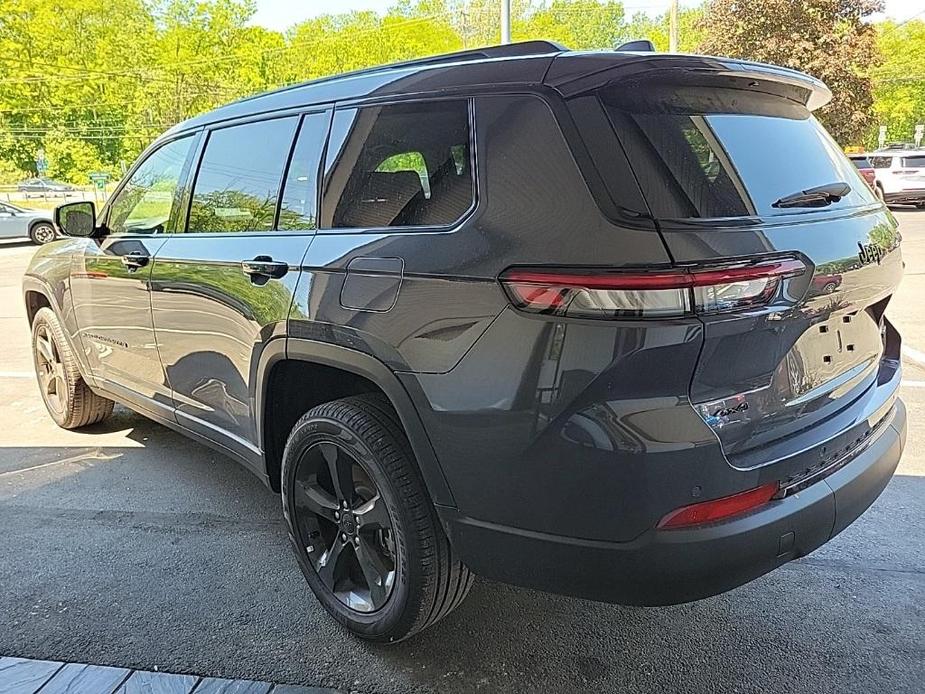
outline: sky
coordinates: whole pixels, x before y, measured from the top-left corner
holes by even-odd
[[[321,14],[345,12],[353,10],[371,10],[381,13],[395,4],[394,0],[256,0],[257,11],[252,23],[272,29],[282,31],[299,22]],[[925,16],[925,0],[886,0],[886,15],[900,21],[919,15]],[[666,11],[669,4],[668,0],[623,0],[628,15],[640,12],[656,15]],[[699,4],[700,0],[680,0],[682,6]]]

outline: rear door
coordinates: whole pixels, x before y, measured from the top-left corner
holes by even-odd
[[[716,434],[733,466],[749,469],[836,437],[853,426],[871,424],[892,401],[898,381],[898,337],[883,315],[903,271],[896,223],[836,144],[792,92],[775,95],[775,85],[755,81],[746,88],[725,88],[726,78],[700,85],[672,83],[671,72],[661,73],[649,85],[612,84],[597,94],[643,191],[649,210],[676,265],[703,265],[780,258],[796,259],[806,270],[783,283],[767,305],[743,311],[736,309],[738,292],[748,291],[747,283],[728,283],[720,294],[693,297],[711,308],[703,314],[704,344],[689,393],[697,411]],[[830,193],[801,194],[816,188]]]
[[[261,351],[271,339],[283,333],[303,257],[315,233],[316,184],[321,152],[331,115],[324,111],[217,127],[207,132],[192,183],[186,222],[158,252],[151,275],[153,318],[160,355],[171,387],[179,423],[227,446],[249,460],[258,455],[254,400],[254,373]]]
[[[903,189],[907,191],[918,190],[925,192],[925,154],[909,154],[900,157],[900,169],[894,173],[899,180]]]
[[[24,236],[28,233],[28,219],[24,219],[19,215],[17,210],[0,202],[0,238],[8,238]]]

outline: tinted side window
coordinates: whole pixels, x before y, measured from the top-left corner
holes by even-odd
[[[191,232],[222,232],[267,231],[273,228],[283,170],[289,153],[297,121],[296,116],[245,124],[215,130],[210,133],[194,184],[187,230]]]
[[[925,156],[913,156],[909,157],[902,157],[902,166],[904,167],[921,168],[925,167]]]
[[[875,169],[890,169],[892,162],[892,157],[888,156],[875,156],[869,158],[872,165]]]
[[[185,137],[165,144],[151,154],[134,172],[110,204],[107,225],[111,233],[158,233],[169,229],[179,180],[192,143],[193,137]]]
[[[474,192],[470,148],[469,109],[466,99],[389,105],[336,111],[328,155],[323,206],[323,226],[338,228],[366,228],[400,226],[444,226],[458,221],[474,203]]]
[[[301,124],[287,175],[280,206],[278,229],[285,230],[316,229],[317,181],[322,149],[325,141],[330,117],[328,113],[306,114]]]

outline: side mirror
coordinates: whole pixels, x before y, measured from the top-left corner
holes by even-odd
[[[95,222],[95,206],[93,202],[82,201],[63,204],[57,207],[54,214],[55,224],[62,233],[71,237],[93,237],[97,229]]]

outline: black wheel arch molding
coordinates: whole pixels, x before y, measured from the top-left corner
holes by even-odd
[[[346,371],[369,381],[381,390],[395,410],[408,438],[421,474],[433,503],[448,507],[455,507],[455,501],[440,466],[432,444],[410,395],[392,370],[376,357],[350,348],[330,343],[289,336],[275,338],[266,343],[260,355],[257,366],[254,410],[258,415],[257,428],[258,444],[264,456],[267,469],[270,462],[267,453],[267,404],[272,395],[269,391],[270,377],[274,367],[285,361],[302,362]],[[272,476],[268,468],[264,476],[266,483],[271,483]]]

